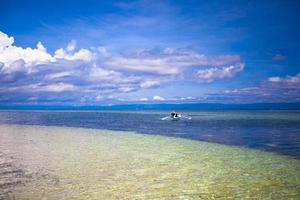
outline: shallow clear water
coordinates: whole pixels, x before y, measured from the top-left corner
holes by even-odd
[[[232,112],[228,111],[220,112],[180,112],[192,116],[192,120],[168,121],[163,121],[159,119],[169,114],[168,111],[0,111],[0,123],[9,124],[46,125],[92,128],[127,131],[133,131],[139,133],[164,135],[213,142],[217,143],[247,147],[289,155],[299,159],[300,157],[300,112],[294,111],[253,111],[249,112],[237,111]]]
[[[138,134],[131,132],[120,132],[104,130],[63,127],[23,125],[14,125],[0,125],[0,199],[154,199],[300,199],[300,160],[291,157],[256,150],[177,138]]]

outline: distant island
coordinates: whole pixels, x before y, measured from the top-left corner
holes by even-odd
[[[218,110],[300,110],[300,103],[297,102],[293,103],[260,103],[238,104],[233,104],[211,103],[164,103],[142,104],[132,104],[128,103],[128,104],[90,105],[0,105],[0,110],[213,110],[211,111]]]

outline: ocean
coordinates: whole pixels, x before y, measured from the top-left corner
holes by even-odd
[[[192,117],[176,121],[160,120],[169,114],[168,110],[33,110],[1,110],[0,115],[0,199],[231,199],[296,199],[300,197],[300,111],[243,111],[239,110],[213,111],[180,110],[180,114]]]
[[[0,123],[10,124],[31,125],[61,126],[74,127],[103,129],[123,131],[131,131],[144,134],[154,134],[198,140],[230,145],[247,147],[289,155],[300,159],[300,111],[202,111],[182,111],[179,113],[192,117],[191,121],[185,119],[178,121],[162,121],[161,118],[169,115],[170,111],[153,111],[149,110],[133,111],[72,111],[0,111]]]

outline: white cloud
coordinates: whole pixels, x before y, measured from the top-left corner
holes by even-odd
[[[220,79],[229,78],[233,77],[237,73],[243,70],[245,64],[239,63],[238,64],[229,66],[230,67],[224,67],[218,68],[216,67],[197,71],[197,77],[201,80],[208,82],[210,82],[216,79]]]
[[[77,44],[73,41],[68,45],[67,50],[61,49],[56,50],[54,56],[48,53],[46,49],[41,42],[38,42],[36,48],[31,48],[27,47],[27,48],[18,47],[13,45],[14,41],[14,38],[8,36],[0,31],[0,62],[4,63],[3,71],[4,70],[8,72],[15,71],[14,69],[9,69],[16,67],[12,65],[12,64],[20,60],[24,60],[24,65],[28,71],[32,70],[31,68],[37,65],[42,64],[47,64],[51,63],[56,62],[56,59],[73,60],[91,61],[93,58],[93,53],[89,50],[85,49],[81,49],[76,52],[68,52],[74,50]]]
[[[104,47],[98,47],[97,50],[101,56],[106,57],[110,56],[110,54],[108,53],[106,48]]]
[[[41,84],[32,84],[25,86],[21,87],[22,89],[29,90],[33,90],[41,92],[55,92],[55,93],[67,91],[75,91],[76,89],[76,87],[74,85],[65,83],[56,83],[52,84],[45,85]]]
[[[161,82],[157,80],[144,80],[146,81],[142,81],[140,84],[140,87],[143,88],[149,88],[153,87],[158,86],[162,83]]]
[[[288,83],[296,84],[300,83],[300,73],[296,74],[298,75],[293,76],[289,76],[283,81],[286,81]]]
[[[88,62],[93,60],[93,54],[90,50],[84,49],[80,49],[79,51],[72,53],[65,50],[61,48],[59,50],[58,48],[55,52],[54,58],[59,59],[63,59],[73,61],[79,60],[86,61]]]
[[[270,77],[265,81],[262,82],[259,86],[255,87],[249,87],[236,89],[226,90],[222,92],[218,93],[214,93],[208,94],[209,99],[213,99],[217,101],[221,99],[232,102],[263,102],[294,102],[300,100],[300,73],[293,76],[279,77]]]
[[[272,77],[268,78],[268,81],[271,82],[280,82],[281,80],[281,78],[279,77]]]
[[[93,52],[87,49],[79,49],[77,52],[75,51],[77,43],[76,40],[71,40],[71,42],[67,45],[66,49],[61,48],[56,50],[54,54],[54,58],[59,59],[63,59],[67,60],[72,61],[80,60],[88,62],[92,61],[94,58],[95,57]]]
[[[59,72],[45,75],[45,79],[51,80],[54,79],[62,78],[65,77],[70,76],[75,72],[69,71],[62,71],[64,72]]]
[[[128,92],[134,91],[135,90],[134,87],[128,86],[121,86],[120,88],[119,86],[119,91],[127,93]]]
[[[270,77],[268,80],[269,82],[284,83],[292,85],[290,84],[296,84],[300,83],[300,73],[299,73],[294,76],[286,76],[285,78],[275,77]]]
[[[140,98],[139,101],[148,101],[150,99],[146,98]]]
[[[47,51],[40,41],[37,45],[36,48],[32,49],[33,48],[27,48],[17,47],[12,45],[14,40],[8,37],[4,34],[0,34],[0,42],[4,42],[0,44],[0,56],[0,62],[4,63],[4,68],[9,68],[11,64],[18,60],[22,59],[25,63],[26,66],[29,67],[33,65],[41,64],[53,61],[53,57],[49,54],[48,55]]]
[[[124,52],[119,54],[110,54],[105,47],[95,47],[87,49],[76,49],[76,41],[72,40],[65,48],[59,48],[52,54],[48,53],[46,49],[41,42],[38,42],[35,48],[27,47],[25,48],[14,45],[14,38],[0,32],[0,91],[2,96],[9,95],[14,96],[20,94],[27,96],[31,94],[39,99],[43,99],[46,91],[49,93],[49,100],[52,93],[59,93],[68,92],[68,96],[56,95],[55,98],[67,98],[80,99],[82,94],[87,102],[92,95],[94,101],[106,99],[112,94],[133,92],[142,89],[152,88],[165,85],[174,81],[183,80],[196,81],[200,79],[207,81],[212,81],[216,79],[233,77],[239,71],[243,70],[243,66],[238,55],[208,56],[184,49],[177,49],[171,48],[146,50],[144,49]],[[166,100],[162,97],[154,96],[153,100],[159,101]],[[97,94],[104,98],[96,98]],[[194,78],[189,78],[191,73]],[[0,102],[3,99],[0,95]]]
[[[90,71],[90,76],[93,80],[97,81],[98,80],[117,80],[121,79],[121,73],[112,70],[108,70],[101,68],[94,64]]]
[[[56,84],[52,84],[44,86],[39,89],[40,91],[55,92],[71,91],[77,90],[75,86],[71,84],[62,83],[58,83]]]
[[[10,46],[14,43],[14,38],[12,37],[10,37],[6,34],[0,31],[0,50],[1,50]]]
[[[189,96],[187,97],[182,97],[179,99],[185,101],[196,100],[196,98],[194,97]]]
[[[120,72],[112,70],[99,67],[95,64],[91,67],[89,75],[90,80],[94,81],[95,82],[99,82],[104,81],[112,83],[119,84],[130,83],[139,82],[141,78],[131,75],[127,76]],[[125,92],[125,89],[124,90]]]
[[[98,95],[94,98],[98,101],[103,99],[103,96],[101,95]]]
[[[154,73],[161,74],[175,74],[179,73],[179,69],[172,67],[165,61],[161,59],[151,59],[137,58],[133,58],[115,57],[117,58],[112,58],[106,63],[110,66],[117,69],[124,68],[131,70],[137,71]]]
[[[65,83],[59,82],[61,83],[44,84],[40,84],[42,83],[24,85],[16,87],[12,87],[6,88],[0,87],[0,92],[19,92],[17,91],[26,92],[34,91],[37,92],[54,92],[56,93],[68,91],[73,91],[77,90],[77,87],[71,84]]]
[[[127,69],[137,71],[159,74],[164,75],[175,75],[180,73],[190,67],[216,66],[220,67],[226,65],[241,65],[240,57],[236,55],[232,55],[211,57],[200,54],[190,51],[179,49],[166,48],[161,51],[155,52],[144,50],[138,50],[129,55],[116,57],[111,57],[106,63],[107,65],[116,69]]]
[[[153,100],[156,101],[164,101],[166,99],[160,96],[157,95],[153,97]]]
[[[3,72],[6,73],[21,72],[21,71],[26,72],[27,70],[25,66],[26,63],[25,62],[23,59],[20,59],[16,60],[14,62],[10,63],[8,67],[3,68]]]

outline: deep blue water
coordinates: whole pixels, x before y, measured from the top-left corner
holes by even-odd
[[[116,130],[132,131],[145,134],[155,134],[186,138],[197,140],[247,147],[289,155],[294,157],[300,159],[300,112],[294,111],[253,111],[249,112],[237,111],[211,112],[184,112],[192,117],[192,120],[169,121],[162,121],[161,118],[168,115],[168,111],[0,111],[0,123],[11,124],[48,125],[93,128]]]

